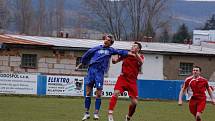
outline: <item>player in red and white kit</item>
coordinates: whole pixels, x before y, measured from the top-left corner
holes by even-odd
[[[142,47],[140,43],[136,42],[134,42],[131,48],[130,52],[134,54],[136,56],[130,56],[122,57],[113,58],[112,60],[113,64],[114,64],[121,61],[121,60],[123,61],[122,66],[122,71],[120,75],[119,76],[114,88],[114,93],[111,98],[109,102],[108,121],[114,121],[113,118],[113,112],[119,95],[125,91],[128,91],[128,94],[131,100],[131,104],[129,106],[129,111],[126,117],[125,121],[129,121],[132,116],[134,113],[136,108],[138,95],[137,84],[136,79],[137,81],[137,77],[142,65],[144,60],[144,56],[143,55],[139,53]]]
[[[211,98],[212,104],[215,104],[215,100],[213,95],[212,93],[212,89],[209,87],[208,80],[200,76],[201,70],[201,68],[197,66],[194,66],[192,71],[193,75],[188,77],[187,77],[181,90],[179,96],[178,104],[181,105],[182,105],[182,99],[183,95],[186,91],[189,86],[192,90],[193,94],[189,102],[189,107],[190,111],[193,115],[194,116],[196,121],[201,121],[201,115],[203,112],[205,108],[206,104],[206,90],[207,90],[209,95]]]

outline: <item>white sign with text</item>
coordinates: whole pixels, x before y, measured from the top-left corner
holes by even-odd
[[[71,96],[83,96],[83,92],[84,88],[83,85],[84,77],[67,76],[55,76],[47,75],[47,82],[46,95],[54,95]]]
[[[11,94],[37,94],[37,75],[31,74],[24,74],[8,73],[0,73],[0,93]]]

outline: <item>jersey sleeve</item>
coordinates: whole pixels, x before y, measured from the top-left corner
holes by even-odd
[[[120,50],[112,48],[112,55],[116,55],[117,54],[123,56],[127,56],[128,55],[128,51],[126,50]]]
[[[189,79],[185,79],[184,86],[185,89],[188,88],[189,84],[190,80],[189,82]]]
[[[101,46],[97,46],[97,47],[92,48],[87,51],[82,57],[81,59],[81,63],[86,64],[88,64],[90,60],[94,54],[100,47]]]
[[[207,80],[206,81],[206,86],[205,84],[206,88],[207,89],[211,88],[210,87]]]

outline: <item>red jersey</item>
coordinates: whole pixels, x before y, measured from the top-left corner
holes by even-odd
[[[199,77],[195,79],[195,78],[192,77],[194,76],[189,76],[191,77],[187,77],[185,81],[185,87],[186,89],[189,85],[190,87],[191,88],[193,93],[192,97],[193,97],[202,98],[200,97],[206,98],[206,92],[205,94],[206,89],[210,89],[209,88],[208,80],[200,76]]]
[[[139,72],[141,68],[141,65],[136,57],[132,56],[128,56],[123,59],[122,69],[122,73],[123,75],[132,79],[136,80]],[[143,59],[144,59],[144,56],[142,55],[139,56]]]

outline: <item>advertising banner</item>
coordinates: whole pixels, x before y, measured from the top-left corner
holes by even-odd
[[[31,74],[24,74],[8,73],[0,73],[0,93],[11,94],[36,94],[37,92],[37,75]]]
[[[47,75],[47,80],[46,95],[54,95],[71,96],[83,96],[84,85],[83,87],[83,85],[84,77],[62,76],[55,76]]]

